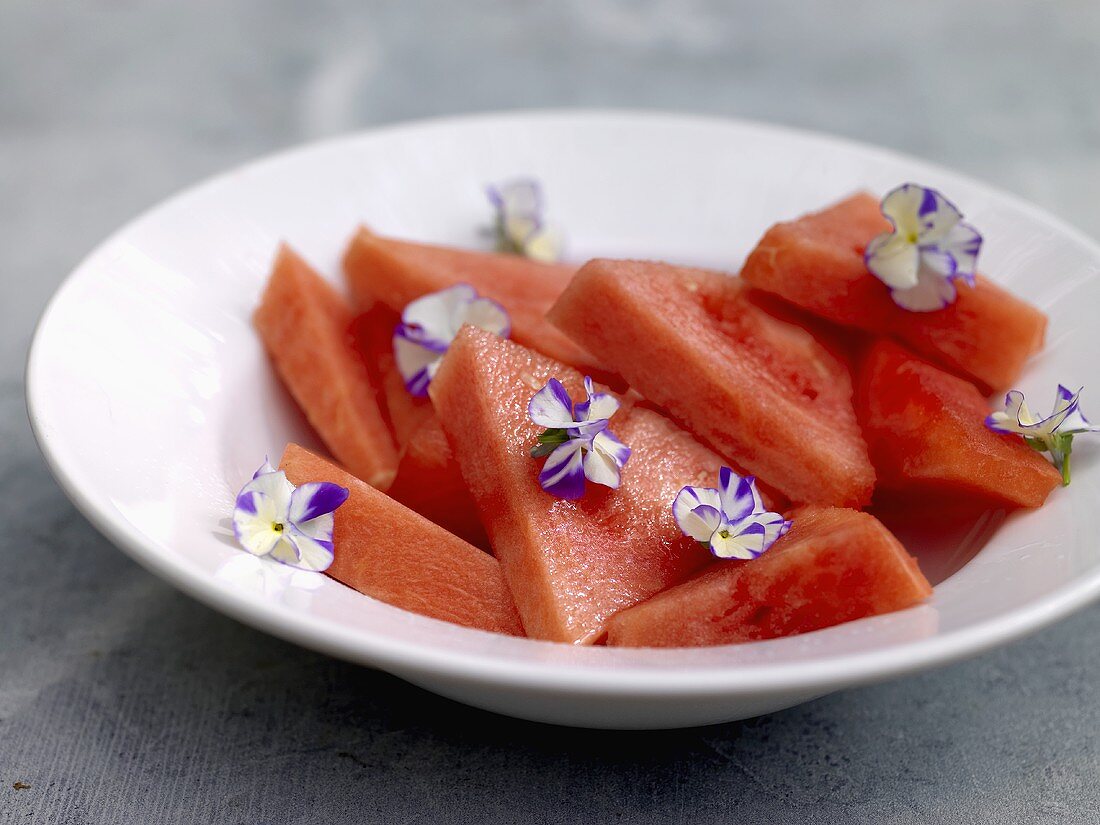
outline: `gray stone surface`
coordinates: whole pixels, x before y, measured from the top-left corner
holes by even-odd
[[[617,734],[556,729],[499,718],[441,700],[381,675],[289,646],[213,613],[147,575],[91,530],[49,478],[26,427],[21,386],[22,363],[34,318],[64,275],[95,242],[132,214],[202,176],[266,151],[320,136],[404,118],[481,109],[558,105],[646,106],[752,117],[846,134],[935,158],[1035,200],[1100,236],[1100,6],[1095,0],[887,3],[729,3],[701,0],[513,2],[88,2],[76,4],[7,0],[0,5],[0,565],[0,823],[615,822],[985,823],[1096,822],[1100,816],[1100,609],[1093,608],[1029,639],[948,669],[834,696],[751,722],[677,733]]]

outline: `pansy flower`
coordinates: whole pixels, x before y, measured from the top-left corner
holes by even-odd
[[[542,190],[536,181],[529,179],[518,179],[487,187],[487,195],[496,212],[493,228],[497,251],[517,255],[544,262],[556,262],[560,255],[560,239],[557,232],[545,223]]]
[[[532,422],[547,429],[538,438],[538,443],[531,451],[532,457],[548,457],[538,477],[542,488],[560,499],[578,499],[584,495],[586,480],[615,489],[620,486],[621,472],[632,451],[608,430],[609,420],[619,408],[619,401],[611,394],[594,392],[592,378],[584,377],[586,400],[575,405],[562,383],[552,378],[530,401],[527,411]]]
[[[758,493],[754,476],[740,477],[724,466],[720,472],[718,489],[687,486],[680,491],[673,502],[673,514],[682,532],[710,549],[716,557],[724,559],[755,559],[771,547],[776,540],[788,532],[792,523],[779,514],[767,511]]]
[[[983,239],[974,227],[962,221],[962,213],[937,190],[907,183],[891,191],[881,202],[882,214],[893,224],[893,229],[874,238],[866,248],[865,262],[869,270],[890,288],[893,300],[904,309],[920,312],[939,310],[954,302],[957,296],[956,281],[961,280],[974,287],[976,262]]]
[[[396,365],[404,380],[407,389],[413,396],[424,397],[441,360],[463,324],[470,324],[503,337],[510,335],[510,319],[505,309],[498,302],[479,296],[474,288],[467,284],[459,284],[412,301],[404,309],[401,320],[394,332],[393,343]]]
[[[246,551],[256,556],[268,556],[282,563],[305,570],[324,571],[333,562],[333,512],[345,502],[349,495],[349,489],[330,482],[312,482],[296,487],[289,481],[283,471],[277,470],[266,461],[237,495],[233,516],[234,532],[238,542]]]
[[[1074,435],[1100,431],[1100,427],[1090,424],[1079,409],[1080,389],[1074,393],[1059,384],[1052,413],[1044,418],[1039,418],[1029,410],[1023,393],[1015,390],[1008,393],[1005,398],[1005,408],[994,412],[986,418],[986,426],[997,432],[1021,435],[1027,444],[1039,452],[1049,452],[1056,467],[1061,471],[1064,485],[1070,484],[1070,459]]]

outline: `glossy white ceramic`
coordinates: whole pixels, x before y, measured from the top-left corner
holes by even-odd
[[[478,246],[488,214],[483,185],[523,173],[544,181],[552,219],[567,231],[570,257],[579,261],[595,254],[661,258],[735,269],[765,227],[864,187],[880,192],[908,179],[935,186],[951,196],[985,235],[982,269],[1051,314],[1049,346],[1020,383],[1045,404],[1057,382],[1100,389],[1100,325],[1100,247],[1047,214],[980,183],[912,158],[838,139],[751,123],[631,112],[549,112],[478,116],[391,127],[300,148],[221,175],[158,206],[112,236],[81,264],[56,294],[39,325],[29,360],[27,390],[31,420],[43,453],[64,489],[93,525],[147,568],[218,610],[294,642],[386,671],[459,701],[525,718],[593,727],[654,728],[693,725],[758,715],[838,689],[950,662],[1022,635],[1079,608],[1100,592],[1097,450],[1082,443],[1075,455],[1076,481],[1039,512],[1013,516],[967,564],[965,549],[912,547],[941,579],[929,605],[794,638],[734,647],[667,651],[582,648],[507,638],[459,628],[392,609],[327,579],[249,557],[235,549],[226,524],[235,491],[267,454],[278,455],[287,440],[307,438],[300,418],[279,386],[248,323],[278,241],[286,239],[333,280],[344,243],[359,222],[402,237]]]

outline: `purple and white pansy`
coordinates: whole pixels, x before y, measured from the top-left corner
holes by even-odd
[[[882,214],[893,224],[893,229],[874,238],[866,248],[864,259],[869,270],[890,288],[893,300],[904,309],[916,312],[927,312],[942,309],[956,300],[958,279],[972,287],[975,283],[976,261],[982,245],[982,238],[975,228],[962,221],[963,214],[937,190],[911,183],[907,183],[889,192],[881,202]]]
[[[528,416],[536,425],[546,428],[531,451],[533,458],[548,457],[538,477],[544,491],[563,499],[579,499],[585,494],[586,480],[614,489],[620,486],[622,469],[630,457],[631,449],[616,438],[608,428],[610,419],[619,409],[620,403],[612,394],[594,392],[592,378],[584,377],[586,400],[575,404],[562,383],[553,378],[533,396],[528,406]]]
[[[284,472],[273,468],[267,460],[237,495],[233,516],[233,526],[236,539],[243,549],[255,556],[269,556],[279,562],[304,570],[323,571],[333,562],[333,514],[349,497],[349,489],[330,482],[312,482],[296,487],[288,480]]]
[[[740,477],[724,466],[720,472],[718,489],[685,486],[673,501],[673,514],[683,534],[707,546],[717,558],[749,560],[757,558],[771,547],[776,540],[788,532],[792,523],[780,514],[769,512],[763,504],[752,476]]]
[[[997,432],[1020,435],[1030,447],[1040,452],[1050,452],[1054,465],[1061,471],[1064,486],[1070,484],[1070,459],[1074,435],[1100,431],[1100,426],[1093,425],[1084,417],[1079,408],[1079,398],[1081,390],[1074,392],[1059,384],[1052,413],[1042,419],[1030,411],[1022,392],[1014,390],[1005,395],[1005,408],[994,412],[986,418],[986,426]]]
[[[559,259],[561,250],[560,238],[556,230],[546,224],[544,216],[544,201],[541,187],[536,180],[523,178],[509,181],[487,187],[487,195],[496,212],[493,231],[497,251],[517,255],[544,262],[554,262]]]
[[[462,326],[470,324],[503,337],[510,335],[510,318],[505,309],[497,302],[480,296],[474,288],[467,284],[459,284],[412,301],[405,308],[393,335],[393,345],[396,364],[410,393],[415,396],[425,397],[431,380],[438,368],[439,363]]]

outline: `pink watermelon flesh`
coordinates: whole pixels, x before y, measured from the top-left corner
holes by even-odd
[[[488,551],[491,546],[475,505],[438,419],[429,405],[430,416],[410,438],[402,453],[396,477],[388,492],[392,497],[473,545]]]
[[[1014,506],[1039,507],[1061,480],[1060,474],[1046,458],[1028,447],[1020,437],[992,432],[984,424],[990,406],[973,385],[917,357],[892,342],[884,340],[874,344],[865,358],[859,387],[857,407],[881,485],[885,490],[963,495]]]
[[[361,227],[345,252],[344,267],[353,297],[364,308],[379,300],[399,314],[408,303],[422,296],[461,283],[469,283],[482,295],[496,300],[508,311],[512,324],[511,337],[516,341],[602,378],[609,376],[596,359],[546,321],[545,313],[569,282],[576,269],[574,265],[541,263],[518,256],[445,247],[386,238]]]
[[[550,319],[585,347],[600,354],[635,390],[662,407],[720,453],[737,462],[794,501],[861,507],[870,500],[875,478],[851,404],[852,387],[848,369],[802,329],[771,316],[752,301],[740,280],[718,273],[651,262],[595,260],[585,264],[550,312]]]
[[[348,500],[335,512],[334,535],[334,561],[326,573],[350,587],[388,604],[430,617],[478,629],[520,636],[524,633],[497,561],[334,465],[295,444],[289,444],[280,465],[294,485],[320,481],[334,482],[351,490]]]
[[[1027,359],[1042,348],[1047,320],[1041,311],[980,276],[974,289],[960,284],[956,302],[937,312],[917,313],[903,310],[894,303],[886,286],[869,272],[862,257],[869,240],[891,228],[874,197],[862,192],[824,210],[771,227],[747,259],[741,274],[746,282],[831,321],[897,339],[951,371],[975,382],[983,393],[1012,386]]]
[[[638,647],[687,647],[732,644],[794,635],[913,606],[931,595],[932,589],[915,561],[881,523],[866,513],[837,508],[803,507],[789,514],[793,529],[757,560],[716,562],[696,577],[613,617],[608,624],[608,645]]]
[[[698,543],[684,537],[673,519],[670,502],[684,485],[714,486],[722,460],[658,413],[638,407],[623,408],[611,420],[611,431],[634,451],[622,474],[622,484],[618,491],[591,484],[582,500],[559,500],[542,490],[537,479],[543,461],[529,455],[541,429],[528,420],[528,401],[552,376],[562,381],[575,400],[583,399],[582,376],[573,369],[515,343],[466,326],[451,346],[429,391],[519,609],[529,637],[572,643],[594,643],[602,637],[609,616],[686,578],[712,558]]]
[[[351,341],[352,312],[346,301],[302,259],[286,246],[280,249],[269,281],[253,321],[280,377],[332,454],[354,474],[380,489],[386,489],[395,477],[397,456],[392,437],[379,404],[378,391]]]

